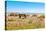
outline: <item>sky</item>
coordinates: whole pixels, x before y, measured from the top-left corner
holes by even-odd
[[[24,13],[44,13],[45,9],[44,11],[44,3],[36,2],[27,2],[15,1],[7,1],[7,5],[6,9],[7,7],[7,12],[13,12]]]

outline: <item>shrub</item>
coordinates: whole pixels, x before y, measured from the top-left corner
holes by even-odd
[[[9,21],[16,21],[16,19],[11,19],[13,18],[9,19],[7,20]]]
[[[32,23],[32,20],[29,20],[28,24],[29,22],[29,24]]]

